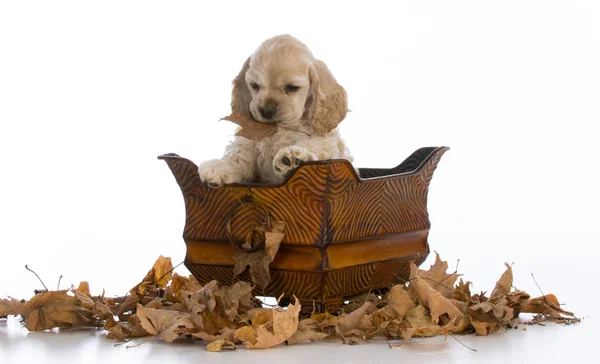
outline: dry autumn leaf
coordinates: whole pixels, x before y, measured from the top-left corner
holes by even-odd
[[[234,320],[239,314],[240,305],[246,309],[253,308],[254,304],[252,300],[252,291],[253,287],[247,282],[239,281],[230,286],[224,286],[215,292],[215,297],[220,299],[225,308],[225,311],[230,320]]]
[[[172,274],[173,266],[170,258],[166,258],[161,255],[154,264],[151,270],[147,273],[142,282],[138,284],[129,291],[132,295],[137,293],[144,294],[151,288],[162,288],[166,287],[168,283],[172,278]]]
[[[410,264],[410,286],[413,286],[415,291],[422,303],[430,311],[434,323],[438,323],[441,315],[447,314],[452,322],[457,323],[463,316],[462,312],[438,291],[432,288],[427,281],[421,279],[417,270],[417,266],[413,263]]]
[[[237,349],[236,345],[233,342],[224,340],[225,339],[218,339],[214,341],[213,341],[206,346],[206,350],[210,352],[219,352],[223,350],[224,348],[233,350]]]
[[[179,336],[176,331],[184,327],[193,327],[194,325],[190,318],[190,315],[174,311],[166,310],[160,310],[148,308],[144,308],[141,304],[137,304],[137,315],[143,328],[150,334],[154,336],[160,336],[161,339],[167,342],[172,342]]]
[[[283,232],[284,228],[283,222],[274,222],[271,227],[271,230],[265,233],[265,245],[264,250],[260,250],[255,252],[237,252],[233,257],[235,264],[233,271],[234,275],[238,275],[245,271],[248,266],[250,267],[250,274],[254,283],[260,287],[265,288],[271,280],[269,269],[269,265],[273,260],[285,235]]]
[[[26,304],[14,298],[10,298],[8,299],[0,299],[0,318],[6,317],[10,315],[22,315],[27,312]]]
[[[434,289],[442,294],[446,298],[452,298],[454,294],[453,287],[460,274],[453,273],[449,274],[447,273],[448,265],[447,261],[442,261],[438,253],[435,251],[436,259],[433,265],[427,271],[420,269],[418,271],[419,276],[429,284]]]
[[[278,132],[278,127],[276,123],[262,123],[253,119],[251,115],[245,116],[238,113],[233,113],[230,115],[222,118],[221,120],[231,121],[242,128],[236,131],[235,136],[243,137],[247,139],[259,141],[273,135]]]
[[[92,312],[84,308],[76,297],[68,295],[66,290],[61,291],[53,291],[36,294],[27,304],[26,309],[27,312],[23,312],[26,317],[26,328],[31,331],[41,331],[54,328],[69,328],[73,326],[86,326],[103,327],[100,321],[94,318]]]
[[[266,328],[266,324],[259,326],[256,332],[256,343],[254,344],[246,341],[246,348],[253,349],[262,349],[272,347],[280,344],[287,340],[295,334],[298,328],[299,316],[298,318],[301,306],[297,299],[295,299],[295,303],[288,306],[286,310],[279,308],[273,310],[272,332]]]

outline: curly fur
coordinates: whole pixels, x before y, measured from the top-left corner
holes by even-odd
[[[338,84],[328,68],[322,61],[316,60],[306,45],[289,35],[281,35],[266,40],[244,63],[239,73],[233,82],[231,106],[233,112],[252,116],[260,122],[277,122],[279,128],[276,134],[260,141],[253,141],[238,136],[227,148],[222,159],[206,161],[199,166],[199,173],[202,180],[213,186],[241,182],[281,183],[290,171],[304,161],[344,158],[353,161],[337,129],[338,124],[345,118],[347,111],[347,95],[342,86]],[[290,85],[298,89],[289,89]],[[270,110],[272,115],[265,111]]]

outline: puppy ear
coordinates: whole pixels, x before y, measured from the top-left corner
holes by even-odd
[[[237,76],[233,81],[232,95],[231,102],[231,106],[232,112],[238,113],[244,115],[248,115],[250,112],[249,105],[251,101],[252,97],[249,89],[245,80],[245,74],[249,68],[250,58],[248,58],[243,65],[242,68]]]
[[[316,60],[314,64],[310,67],[309,73],[312,91],[312,105],[309,106],[308,118],[317,135],[324,136],[336,127],[345,117],[348,111],[347,104],[347,96],[346,92],[342,86],[338,84],[326,65],[322,61]]]

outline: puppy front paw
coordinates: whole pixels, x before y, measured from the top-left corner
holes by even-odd
[[[228,184],[238,182],[236,179],[236,175],[234,169],[226,162],[222,160],[216,159],[204,162],[198,167],[198,171],[200,178],[203,182],[207,183],[209,187],[216,188]]]
[[[317,155],[302,147],[296,146],[291,146],[281,149],[275,156],[273,163],[274,173],[279,177],[285,177],[290,172],[296,168],[302,163],[306,161],[318,160]]]

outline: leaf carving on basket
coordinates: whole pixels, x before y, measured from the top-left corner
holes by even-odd
[[[246,116],[238,113],[233,113],[230,115],[222,118],[221,120],[226,120],[234,123],[241,127],[241,128],[236,131],[235,136],[243,137],[250,140],[259,141],[275,134],[278,130],[277,123],[264,123],[257,121],[250,115]]]
[[[265,245],[263,250],[251,252],[238,252],[232,257],[235,263],[233,271],[234,275],[238,275],[245,271],[248,266],[250,267],[250,274],[253,282],[260,287],[264,288],[270,283],[271,279],[269,271],[269,264],[273,261],[281,243],[285,235],[283,222],[273,222],[270,231],[265,232]]]

